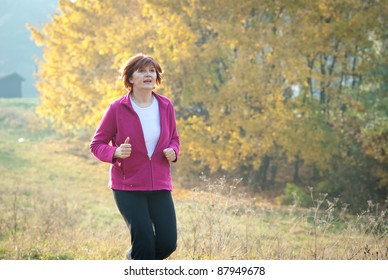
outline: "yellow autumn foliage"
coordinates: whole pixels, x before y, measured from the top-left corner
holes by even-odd
[[[371,121],[352,102],[369,103],[363,107],[372,110],[371,89],[378,95],[385,95],[377,85],[383,84],[384,78],[371,74],[388,60],[383,46],[387,46],[387,6],[381,1],[347,0],[343,1],[325,0],[314,1],[258,0],[234,1],[230,0],[192,1],[170,0],[110,0],[104,1],[79,0],[59,2],[59,12],[53,16],[53,21],[40,30],[30,26],[31,33],[36,42],[44,46],[43,60],[39,64],[37,85],[42,102],[38,110],[39,114],[50,120],[58,129],[75,133],[85,130],[91,133],[109,102],[125,93],[118,78],[118,69],[129,56],[142,51],[158,59],[164,68],[164,85],[156,90],[172,99],[176,108],[182,145],[181,174],[206,170],[212,173],[221,172],[250,177],[254,184],[267,173],[270,164],[275,171],[279,161],[290,165],[296,160],[305,165],[335,179],[338,165],[346,166],[347,170],[361,170],[366,166],[377,169],[377,163],[370,163],[369,154],[376,150],[369,139],[382,139],[386,130],[373,129],[373,138],[356,138],[360,131],[367,135],[363,126]],[[388,177],[380,168],[375,178]]]

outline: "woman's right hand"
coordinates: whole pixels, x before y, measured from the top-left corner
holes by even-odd
[[[125,140],[125,142],[118,147],[115,151],[114,156],[114,158],[120,158],[122,159],[127,158],[130,156],[131,152],[131,144],[129,144],[129,142],[130,138],[128,136]]]

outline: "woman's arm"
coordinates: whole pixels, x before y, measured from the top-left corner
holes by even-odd
[[[170,142],[169,147],[173,149],[175,153],[175,160],[171,161],[174,162],[176,162],[177,161],[180,149],[180,143],[179,136],[176,125],[176,121],[175,112],[172,104],[171,103],[170,110],[171,110],[170,113],[171,119],[170,117],[171,134],[171,138]]]
[[[113,163],[117,160],[114,157],[115,152],[116,148],[110,145],[109,144],[114,137],[116,133],[117,129],[116,114],[114,109],[112,105],[109,105],[102,118],[96,130],[93,138],[90,144],[90,150],[93,155],[100,160],[104,162]]]

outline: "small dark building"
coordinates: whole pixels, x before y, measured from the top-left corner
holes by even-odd
[[[25,79],[16,73],[13,73],[9,74],[0,74],[0,98],[21,98],[22,96],[22,90],[21,83],[26,80]]]

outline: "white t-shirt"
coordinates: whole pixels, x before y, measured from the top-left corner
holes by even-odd
[[[159,108],[157,99],[153,96],[151,105],[147,107],[143,108],[138,106],[131,98],[131,103],[135,111],[139,116],[143,131],[146,146],[149,158],[151,157],[154,151],[160,135],[160,119]]]

